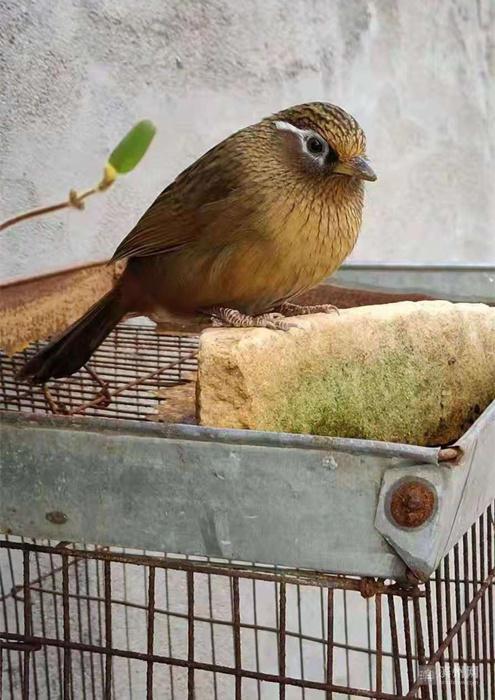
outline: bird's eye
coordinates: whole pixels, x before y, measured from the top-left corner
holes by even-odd
[[[308,152],[314,155],[320,155],[325,150],[325,146],[321,139],[315,136],[310,136],[306,142]]]

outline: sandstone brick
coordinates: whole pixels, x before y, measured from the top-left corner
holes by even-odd
[[[210,329],[201,334],[198,385],[198,415],[200,423],[209,426],[243,428],[364,438],[424,445],[446,444],[458,438],[495,397],[495,309],[481,304],[454,304],[444,301],[418,301],[347,309],[332,315],[320,314],[293,319],[298,327],[286,333],[264,329]]]

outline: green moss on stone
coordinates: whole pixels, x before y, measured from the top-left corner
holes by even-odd
[[[425,415],[438,415],[438,420],[442,420],[441,411],[442,373],[438,373],[438,380],[430,378],[436,373],[424,370],[424,362],[406,352],[392,351],[372,360],[361,358],[369,366],[363,371],[362,363],[344,360],[337,361],[325,367],[321,373],[315,373],[315,369],[301,372],[295,380],[289,382],[283,398],[272,410],[264,422],[273,430],[308,434],[394,440],[410,443],[428,444],[430,436],[425,433]],[[425,406],[425,395],[428,399]]]

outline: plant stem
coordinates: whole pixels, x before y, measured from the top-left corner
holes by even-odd
[[[6,220],[0,224],[0,232],[24,220],[36,217],[41,215],[59,210],[70,206],[70,202],[62,202],[60,203],[31,210],[15,216]]]
[[[103,180],[96,186],[88,189],[78,194],[75,190],[70,190],[69,197],[66,201],[52,205],[31,210],[17,215],[0,223],[0,232],[22,221],[66,208],[71,207],[82,209],[84,208],[83,200],[95,193],[108,188],[113,183]]]

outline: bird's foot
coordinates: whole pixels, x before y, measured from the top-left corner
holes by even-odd
[[[304,315],[319,313],[339,313],[339,309],[335,306],[331,304],[309,305],[301,305],[290,303],[285,303],[277,307],[277,309],[282,315],[286,317]]]
[[[267,313],[254,316],[246,314],[234,309],[216,306],[203,311],[211,315],[214,326],[226,326],[242,328],[253,327],[261,327],[276,330],[288,331],[291,328],[295,327],[295,324],[288,323],[284,318],[283,314],[279,313]]]

